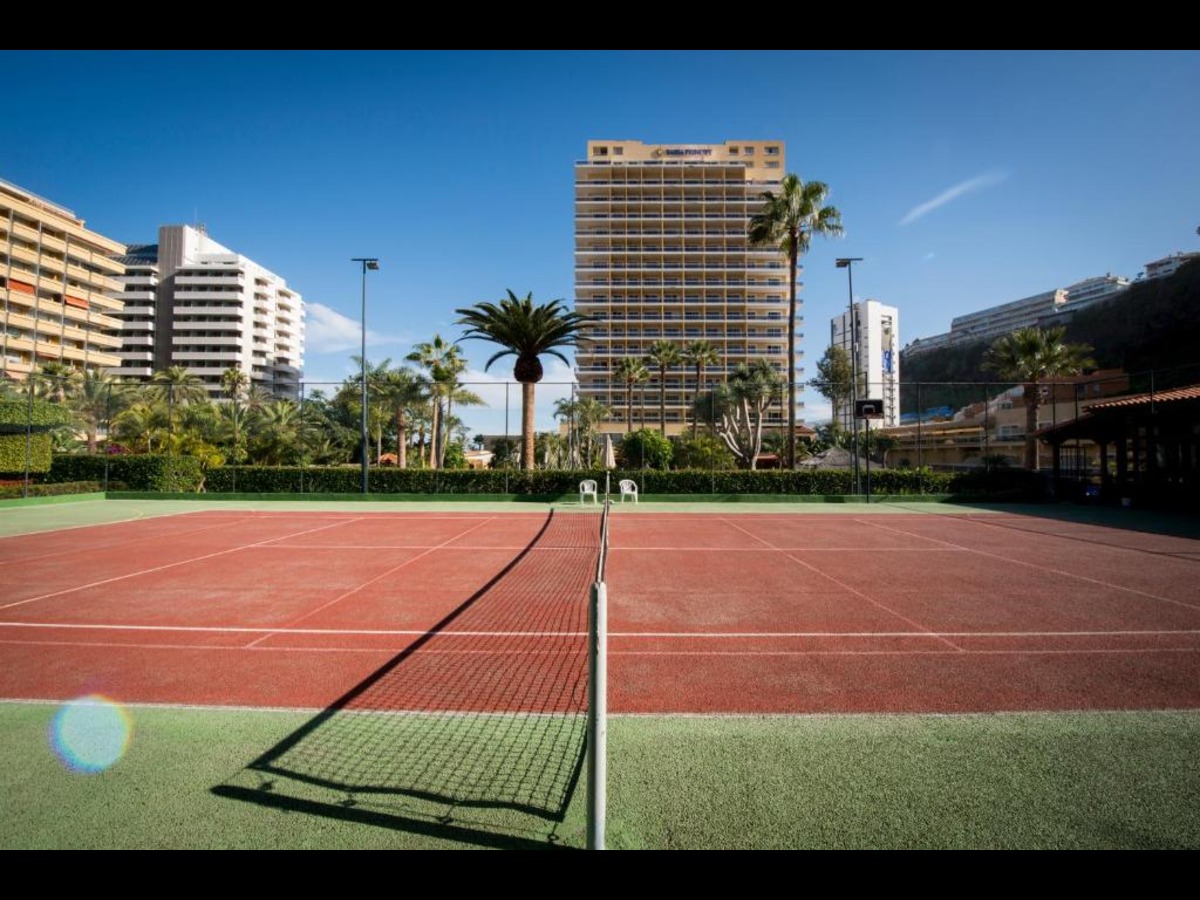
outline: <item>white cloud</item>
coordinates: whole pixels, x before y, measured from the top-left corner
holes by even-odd
[[[818,398],[815,402],[805,399],[802,419],[811,427],[828,423],[832,418],[832,410],[831,403],[823,398]]]
[[[916,221],[939,208],[961,197],[998,185],[1008,178],[1009,172],[1002,170],[993,170],[954,185],[931,199],[911,209],[899,222],[900,227]]]
[[[352,319],[321,303],[309,302],[306,306],[306,349],[313,353],[332,353],[359,350],[361,343],[361,320]],[[368,346],[375,346],[410,342],[406,337],[390,336],[368,329],[366,339]]]

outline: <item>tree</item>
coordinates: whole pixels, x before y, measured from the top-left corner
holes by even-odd
[[[668,368],[679,365],[684,361],[679,349],[675,343],[665,340],[658,340],[653,343],[647,351],[646,360],[648,365],[655,367],[659,370],[660,408],[660,434],[665,436],[666,430],[666,376]]]
[[[171,366],[166,369],[155,372],[151,379],[157,400],[167,405],[167,423],[169,435],[175,437],[175,420],[174,411],[177,406],[184,407],[191,403],[206,401],[208,394],[201,379],[184,366]]]
[[[35,378],[35,395],[56,404],[63,404],[71,393],[79,377],[79,371],[70,365],[62,362],[47,362],[42,364]]]
[[[809,250],[813,235],[838,236],[844,232],[840,212],[834,207],[825,204],[830,190],[827,185],[818,181],[803,182],[797,175],[789,173],[782,180],[779,192],[766,191],[762,193],[763,209],[751,217],[748,236],[751,246],[772,246],[787,258],[789,272],[788,359],[786,378],[788,397],[788,457],[790,467],[795,465],[796,394],[793,384],[797,363],[796,342],[797,286],[798,258]]]
[[[443,451],[444,442],[441,438],[443,410],[442,397],[453,393],[457,386],[457,376],[467,368],[458,345],[447,341],[439,334],[435,334],[432,341],[418,344],[405,359],[419,364],[427,371],[431,408],[430,449],[429,465],[436,470]]]
[[[832,408],[832,420],[840,425],[848,403],[852,395],[853,369],[850,354],[844,347],[830,345],[816,365],[818,377],[809,384],[830,401]]]
[[[463,339],[483,339],[503,347],[485,363],[485,371],[497,360],[508,355],[516,355],[513,376],[522,385],[522,466],[532,470],[535,460],[535,386],[544,377],[544,370],[539,357],[544,354],[555,356],[565,363],[569,362],[559,349],[575,345],[588,318],[582,314],[566,310],[563,300],[552,300],[545,304],[535,306],[531,292],[524,298],[519,298],[510,290],[498,304],[486,302],[455,310],[461,316],[457,323],[468,327]]]
[[[620,446],[621,466],[629,468],[667,469],[672,461],[673,447],[670,441],[661,434],[649,429],[643,429],[625,435]]]
[[[428,385],[425,380],[404,367],[396,369],[388,369],[372,387],[378,392],[383,403],[391,410],[395,425],[397,440],[397,464],[399,468],[407,468],[407,428],[409,418],[417,408],[424,405],[429,399]]]
[[[555,417],[567,423],[570,444],[573,448],[572,464],[586,468],[593,465],[597,447],[595,439],[598,425],[608,417],[609,408],[595,398],[581,398],[577,399],[561,398],[555,402]]]
[[[740,364],[728,381],[717,386],[711,393],[699,395],[695,404],[695,412],[702,417],[713,417],[717,434],[742,465],[755,470],[763,443],[763,424],[765,413],[777,396],[784,383],[772,366],[766,360],[759,360],[750,366]]]
[[[1024,466],[1030,470],[1037,470],[1037,415],[1041,400],[1040,382],[1062,376],[1074,375],[1095,364],[1090,358],[1091,347],[1080,344],[1066,344],[1063,340],[1066,328],[1059,326],[1047,329],[1034,327],[1019,329],[996,340],[985,354],[984,365],[1004,379],[1022,383],[1026,416]]]
[[[68,402],[85,434],[88,454],[96,452],[100,428],[107,426],[120,407],[123,387],[111,376],[98,369],[89,369],[83,371],[71,391]]]
[[[697,340],[687,343],[682,352],[682,358],[689,365],[694,367],[696,376],[696,388],[693,400],[700,395],[702,388],[703,371],[705,367],[719,364],[720,356],[716,347],[710,342],[706,340]],[[697,438],[699,419],[693,414],[692,421],[692,436],[693,440]]]
[[[221,389],[225,397],[232,401],[238,401],[250,386],[250,379],[246,372],[235,366],[231,366],[224,371],[221,376]]]
[[[644,383],[650,377],[648,369],[642,360],[634,357],[625,357],[619,361],[614,372],[616,379],[624,384],[626,392],[626,415],[627,433],[631,433],[633,429],[633,391],[635,385]]]
[[[727,470],[735,468],[735,459],[723,441],[708,435],[700,435],[696,437],[681,437],[675,441],[672,460],[674,467],[678,469],[683,468],[710,470]]]

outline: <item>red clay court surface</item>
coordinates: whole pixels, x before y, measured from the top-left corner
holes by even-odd
[[[831,713],[1200,708],[1200,541],[1019,515],[865,514],[628,514],[613,513],[609,559],[611,712]],[[319,708],[335,702],[371,709],[573,712],[583,704],[586,597],[596,563],[598,515],[571,513],[435,513],[211,511],[0,539],[0,698],[59,700],[99,692],[123,702]]]

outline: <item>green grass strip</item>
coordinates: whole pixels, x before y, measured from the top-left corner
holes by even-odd
[[[1200,848],[1200,712],[1139,712],[954,716],[614,717],[610,723],[610,840],[615,847],[656,848]],[[133,734],[126,756],[101,775],[70,772],[47,745],[54,705],[0,703],[0,792],[7,808],[0,822],[0,847],[296,847],[394,848],[582,846],[584,787],[579,784],[561,821],[551,821],[485,803],[458,806],[404,793],[358,793],[257,771],[249,765],[312,718],[303,712],[150,708],[132,708]],[[385,784],[436,723],[436,717],[413,717],[408,738],[383,717],[356,728],[356,753],[346,753],[346,732],[312,731],[282,755],[285,764],[300,753],[319,761],[327,748],[354,762],[339,778]],[[474,796],[489,796],[473,754],[492,752],[487,744],[458,751],[439,745],[439,791],[459,764]],[[514,733],[497,716],[497,736]]]

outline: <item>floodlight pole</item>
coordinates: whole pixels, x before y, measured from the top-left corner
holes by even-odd
[[[863,261],[863,258],[837,258],[836,263],[837,268],[847,268],[849,293],[848,308],[848,325],[850,332],[849,342],[852,367],[851,396],[852,456],[854,491],[856,495],[861,493],[861,488],[859,466],[857,402],[858,352],[858,331],[854,307],[852,269],[853,263]]]
[[[361,354],[360,358],[361,402],[361,492],[367,495],[369,486],[368,394],[366,366],[367,362],[366,353],[366,274],[368,270],[379,270],[379,262],[377,258],[352,258],[352,261],[360,262],[362,266],[361,299]]]

